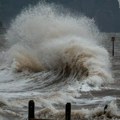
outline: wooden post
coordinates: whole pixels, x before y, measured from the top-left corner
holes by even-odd
[[[0,28],[3,28],[3,25],[1,21],[0,22]]]
[[[113,37],[111,38],[112,44],[112,56],[114,56],[114,45],[115,37]]]
[[[65,120],[71,120],[71,103],[67,103],[66,106],[65,116]]]
[[[106,111],[108,107],[108,105],[105,105],[104,110],[104,114],[106,114]]]
[[[33,100],[30,100],[28,104],[28,120],[35,119],[35,104]]]

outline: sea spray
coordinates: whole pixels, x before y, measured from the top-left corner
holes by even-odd
[[[12,23],[10,28],[7,32],[6,36],[9,43],[13,44],[17,44],[17,47],[11,48],[14,53],[12,59],[14,59],[16,64],[16,71],[22,71],[25,69],[30,70],[28,71],[38,72],[46,70],[51,71],[56,71],[62,74],[70,76],[71,74],[78,78],[78,80],[83,79],[93,82],[93,85],[97,81],[108,82],[112,80],[110,70],[110,66],[109,57],[107,52],[104,48],[99,45],[101,39],[100,34],[97,28],[94,24],[94,21],[85,17],[73,17],[68,14],[61,13],[59,16],[57,8],[52,5],[40,4],[32,8],[27,9],[21,12]]]
[[[70,102],[76,106],[81,105],[92,103],[97,103],[98,98],[89,99],[81,98],[82,91],[88,91],[98,89],[103,85],[112,82],[111,69],[110,71],[111,66],[108,53],[106,49],[102,47],[102,37],[99,31],[95,25],[93,19],[90,19],[84,16],[75,16],[65,13],[60,12],[57,8],[57,6],[40,3],[38,5],[24,9],[12,22],[10,27],[7,31],[6,35],[7,43],[7,48],[3,55],[0,56],[2,63],[7,66],[1,66],[0,79],[1,84],[0,85],[1,97],[7,101],[9,101],[7,106],[11,113],[11,116],[13,111],[20,111],[17,113],[25,119],[27,108],[27,104],[30,99],[34,99],[37,105],[38,111],[49,108],[53,112],[57,111],[59,114],[59,107],[63,106],[65,103]],[[102,97],[103,103],[106,102]],[[2,60],[2,56],[4,56],[4,60]],[[114,100],[114,97],[109,100]],[[81,114],[77,113],[78,117]]]

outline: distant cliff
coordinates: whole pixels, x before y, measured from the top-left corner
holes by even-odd
[[[69,9],[73,12],[77,14],[81,14],[81,13],[91,18],[95,18],[94,19],[99,28],[102,32],[120,32],[120,12],[118,0],[47,0],[45,1],[50,3],[52,2],[56,4],[60,4],[64,6],[64,7]],[[21,9],[22,9],[29,4],[33,5],[37,4],[38,1],[41,1],[39,0],[0,0],[0,20],[5,21],[5,23],[9,23],[11,19],[13,19],[19,12],[20,14]]]

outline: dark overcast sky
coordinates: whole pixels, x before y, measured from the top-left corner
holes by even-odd
[[[75,11],[74,12],[79,14],[82,13],[87,16],[91,18],[94,18],[96,23],[101,31],[108,32],[120,32],[120,12],[118,0],[45,0],[48,2],[52,2],[56,4],[60,4],[64,6],[64,8],[69,8],[71,12]],[[40,0],[0,0],[0,22],[1,20],[4,24],[9,25],[10,21],[18,14],[19,14],[21,10],[30,4],[33,5],[37,4]]]

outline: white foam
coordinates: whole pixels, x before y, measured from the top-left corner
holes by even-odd
[[[30,7],[22,11],[11,24],[11,25],[6,34],[7,44],[9,48],[7,51],[0,55],[1,66],[0,77],[0,93],[1,97],[9,101],[9,107],[19,107],[23,108],[27,103],[29,99],[34,99],[37,103],[39,108],[46,108],[55,109],[55,104],[58,105],[64,104],[67,102],[71,102],[80,105],[90,103],[88,104],[93,104],[99,100],[95,98],[93,101],[85,99],[78,99],[81,95],[80,91],[100,90],[101,85],[110,83],[113,80],[111,75],[109,55],[105,48],[102,47],[101,43],[102,37],[94,23],[94,21],[84,16],[80,16],[78,17],[67,14],[62,13],[58,10],[56,6],[43,4],[41,3],[34,7]]]

